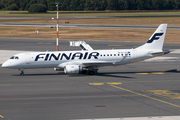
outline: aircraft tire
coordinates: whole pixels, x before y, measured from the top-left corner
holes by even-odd
[[[80,73],[85,74],[87,73],[87,70],[84,70]]]
[[[20,76],[24,76],[24,73],[20,73]]]
[[[94,75],[96,73],[92,70],[91,70],[87,73],[90,75]]]

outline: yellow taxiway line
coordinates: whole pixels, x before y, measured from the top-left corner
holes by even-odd
[[[164,101],[159,99],[148,96],[143,94],[132,91],[124,88],[119,87],[114,85],[109,85],[111,86],[118,89],[123,90],[128,92],[133,93],[137,95],[145,97],[150,99],[164,103],[170,105],[180,108],[180,106],[175,104]]]

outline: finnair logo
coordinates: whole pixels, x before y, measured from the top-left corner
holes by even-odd
[[[151,39],[147,41],[147,43],[151,43],[155,40],[158,40],[160,37],[161,36],[165,33],[155,33]]]
[[[35,59],[35,61],[44,60],[44,61],[48,61],[55,60],[55,61],[62,60],[69,60],[80,59],[78,60],[87,59],[98,59],[99,53],[97,52],[92,52],[90,53],[86,52],[84,53],[78,52],[74,53],[58,53],[56,54],[52,53],[44,54],[46,53],[40,54],[38,54]]]

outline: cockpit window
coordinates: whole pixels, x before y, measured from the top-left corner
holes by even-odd
[[[19,59],[19,57],[15,56],[13,56],[9,59]]]
[[[9,59],[14,59],[14,56],[13,56]]]

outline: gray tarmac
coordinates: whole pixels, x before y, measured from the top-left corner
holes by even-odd
[[[53,71],[53,68],[43,69],[29,69],[25,70],[25,76],[19,76],[19,70],[0,68],[0,119],[9,120],[58,120],[81,119],[113,118],[124,119],[128,117],[146,117],[150,118],[154,116],[162,117],[163,116],[179,116],[180,114],[180,72],[179,63],[180,65],[179,52],[175,52],[167,55],[164,57],[176,57],[179,59],[162,59],[135,63],[121,66],[112,66],[100,68],[98,74],[92,76],[86,75],[67,75],[60,71],[60,72]],[[0,50],[36,51],[44,51],[48,50],[50,51],[55,50],[55,40],[22,39],[16,39],[0,38]],[[144,43],[124,42],[86,41],[95,49],[115,49],[134,48]],[[60,50],[79,50],[80,48],[69,47],[69,41],[61,40],[59,42]],[[163,49],[179,49],[180,44],[165,44]]]
[[[138,25],[105,25],[89,24],[59,24],[59,27],[70,27],[85,28],[107,28],[122,29],[157,29],[158,26],[154,26]],[[0,26],[20,26],[35,27],[55,27],[56,25],[56,24],[40,23],[2,23],[1,21]],[[180,26],[168,26],[167,29],[172,30],[180,30]]]

